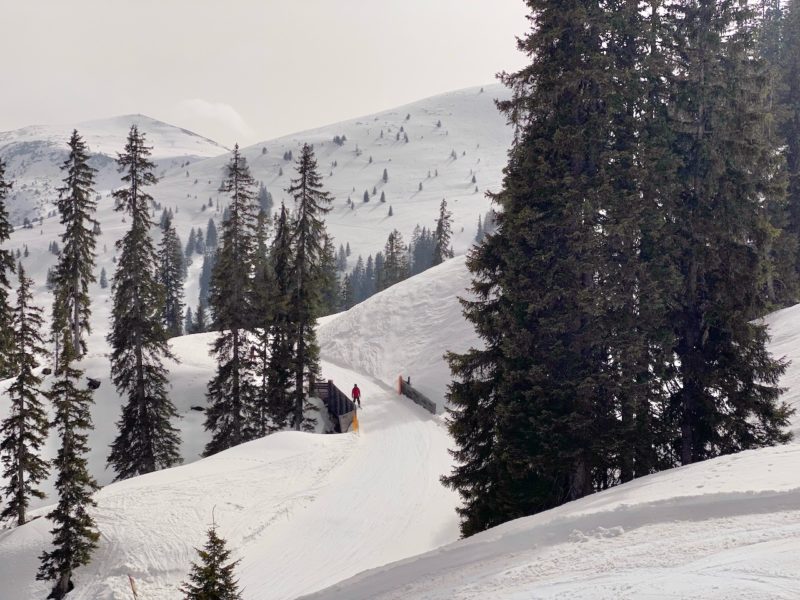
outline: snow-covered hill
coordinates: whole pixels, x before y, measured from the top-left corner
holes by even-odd
[[[458,298],[467,296],[467,289],[470,284],[470,275],[462,255],[396,285],[354,307],[336,318],[321,325],[318,335],[327,359],[355,371],[367,374],[389,384],[395,382],[398,376],[411,377],[411,384],[437,404],[437,412],[444,412],[446,387],[450,380],[449,368],[443,357],[447,351],[464,352],[472,346],[480,347],[480,341],[471,325],[463,318]]]
[[[120,184],[114,160],[122,149],[130,126],[134,124],[147,133],[148,142],[153,146],[153,158],[159,173],[165,173],[168,168],[177,168],[188,163],[226,153],[227,149],[213,141],[191,132],[142,115],[127,115],[63,126],[31,126],[16,130],[0,133],[0,157],[6,162],[7,170],[6,177],[15,183],[9,201],[9,211],[13,221],[18,224],[25,218],[34,219],[47,216],[53,209],[62,176],[59,168],[66,157],[68,150],[66,145],[73,130],[77,129],[85,140],[92,154],[91,164],[98,170],[96,190],[102,192]]]

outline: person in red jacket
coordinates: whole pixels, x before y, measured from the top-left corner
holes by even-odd
[[[358,404],[358,407],[361,408],[361,401],[360,403],[361,394],[360,390],[357,384],[354,384],[351,394],[353,402]]]

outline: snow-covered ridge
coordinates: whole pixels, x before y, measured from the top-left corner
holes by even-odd
[[[0,132],[0,154],[11,144],[40,143],[63,148],[68,141],[73,129],[77,129],[93,153],[115,157],[122,149],[122,145],[131,126],[135,124],[142,130],[147,132],[148,143],[153,147],[153,159],[159,159],[182,156],[191,157],[211,157],[226,153],[229,149],[209,139],[192,132],[140,114],[131,114],[87,121],[71,125],[34,125],[11,131]]]

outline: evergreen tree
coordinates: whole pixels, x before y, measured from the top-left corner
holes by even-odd
[[[218,236],[216,227],[213,219],[209,219],[206,230],[205,241],[206,250],[216,250],[218,245]]]
[[[191,256],[194,254],[197,243],[196,236],[194,228],[192,228],[184,251],[185,256],[188,262],[191,263]]]
[[[751,319],[762,312],[759,245],[767,236],[765,219],[761,218],[761,198],[771,172],[760,167],[769,163],[771,153],[764,120],[770,115],[765,106],[764,83],[757,70],[760,66],[755,47],[753,14],[749,6],[734,3],[692,2],[686,0],[674,4],[671,16],[680,26],[675,45],[685,60],[674,74],[676,151],[683,164],[677,174],[680,201],[675,206],[675,242],[683,285],[669,318],[675,327],[675,353],[679,368],[679,392],[674,396],[680,419],[680,462],[685,464],[722,454],[786,441],[790,436],[783,431],[791,411],[779,399],[778,380],[786,364],[773,358],[765,347],[768,340],[766,326]]]
[[[157,279],[158,258],[149,232],[152,224],[148,208],[153,199],[146,191],[146,187],[155,184],[154,165],[149,159],[151,149],[145,144],[145,138],[134,124],[130,130],[124,151],[118,158],[119,170],[124,173],[122,180],[125,185],[113,193],[117,210],[127,214],[131,221],[130,228],[117,244],[120,255],[112,285],[113,297],[112,322],[108,340],[111,347],[111,375],[118,392],[127,395],[127,402],[123,405],[121,419],[117,422],[118,434],[111,446],[108,462],[114,469],[119,480],[173,466],[181,462],[179,450],[179,431],[170,421],[179,416],[167,394],[167,372],[162,360],[174,358],[167,343],[167,335],[162,322],[162,306],[165,298],[164,289]]]
[[[165,226],[159,247],[157,280],[163,291],[162,321],[167,337],[176,337],[182,334],[182,322],[184,305],[183,300],[183,281],[184,257],[179,239],[172,222],[168,221]]]
[[[201,303],[198,306],[196,312],[194,330],[193,328],[194,333],[202,333],[208,331],[208,323],[207,321],[205,305]]]
[[[195,326],[194,317],[192,312],[191,307],[187,306],[184,317],[184,334],[189,335],[195,333]]]
[[[55,281],[53,311],[51,326],[57,354],[65,342],[55,335],[68,331],[78,359],[86,353],[85,335],[90,333],[90,307],[89,284],[96,281],[93,271],[95,256],[96,238],[94,232],[96,203],[93,190],[95,170],[88,164],[89,152],[85,143],[75,129],[68,144],[70,153],[60,169],[66,173],[62,187],[58,188],[59,196],[57,204],[60,215],[60,222],[65,228],[61,237],[63,246],[55,272]]]
[[[48,421],[45,409],[39,397],[42,379],[33,372],[39,366],[38,357],[45,355],[41,334],[42,322],[42,309],[33,304],[32,280],[26,277],[21,262],[18,267],[19,285],[13,319],[14,343],[13,363],[17,371],[16,378],[9,388],[10,406],[9,414],[0,425],[0,450],[2,454],[3,474],[6,484],[2,491],[8,502],[0,515],[0,519],[14,517],[19,525],[26,523],[26,511],[31,497],[44,498],[44,494],[34,486],[47,478],[48,464],[39,454],[46,441],[48,429]]]
[[[105,289],[108,287],[108,283],[107,274],[105,269],[104,266],[101,270],[99,282],[101,289]]]
[[[449,388],[449,426],[456,443],[456,467],[443,481],[462,495],[462,531],[466,536],[510,519],[544,510],[592,492],[609,471],[606,449],[597,443],[606,421],[610,392],[605,390],[608,342],[604,320],[595,318],[598,289],[595,274],[602,269],[601,219],[610,184],[602,167],[616,159],[606,146],[617,107],[608,102],[606,43],[610,45],[612,14],[600,1],[584,0],[563,5],[541,0],[528,0],[533,28],[517,45],[532,61],[518,73],[503,75],[503,81],[513,90],[512,98],[499,104],[517,129],[501,191],[494,199],[502,206],[499,231],[471,251],[467,263],[473,274],[473,300],[463,301],[464,313],[484,342],[482,349],[448,357],[455,380]],[[443,202],[435,235],[439,252],[434,262],[443,258],[446,207]]]
[[[89,451],[87,430],[92,429],[90,406],[92,402],[92,390],[77,387],[84,373],[72,365],[78,357],[69,330],[61,334],[64,343],[55,368],[55,381],[49,393],[49,397],[54,407],[54,418],[52,425],[59,434],[60,446],[53,465],[57,475],[55,486],[58,494],[58,504],[47,516],[54,525],[52,531],[54,548],[41,554],[41,563],[37,575],[37,580],[54,581],[54,587],[48,598],[62,599],[73,589],[72,574],[77,568],[89,564],[99,538],[95,523],[87,509],[95,506],[92,495],[99,487],[89,473],[86,455]]]
[[[13,230],[9,222],[6,203],[12,184],[5,179],[5,164],[0,158],[0,378],[4,379],[11,376],[13,371],[13,346],[12,311],[9,300],[10,285],[9,274],[14,272],[15,265],[12,251],[4,248]]]
[[[229,218],[223,222],[221,240],[211,278],[210,304],[213,310],[213,325],[218,334],[211,350],[218,360],[215,377],[208,384],[207,398],[209,405],[206,414],[205,429],[212,432],[212,438],[205,447],[204,455],[208,456],[251,439],[256,435],[254,427],[256,390],[253,378],[255,339],[252,326],[253,304],[253,283],[255,252],[256,215],[258,211],[253,180],[246,162],[236,145],[226,169],[226,176],[220,190],[230,194]]]
[[[267,224],[268,220],[267,213],[262,210],[258,213],[255,237],[255,247],[253,289],[253,314],[252,325],[257,342],[255,357],[255,369],[258,387],[254,404],[253,419],[254,435],[260,437],[265,436],[273,430],[270,416],[269,375],[270,333],[275,317],[274,312],[276,291],[272,265],[269,254]]]
[[[326,283],[325,271],[327,238],[323,218],[330,208],[331,199],[329,193],[323,190],[312,147],[305,143],[297,163],[297,178],[293,179],[287,192],[295,198],[296,213],[293,243],[295,253],[293,267],[294,284],[291,301],[292,342],[295,349],[294,374],[295,378],[294,399],[294,429],[299,430],[303,427],[305,399],[304,379],[311,381],[319,372],[315,325],[321,309]]]
[[[340,302],[339,296],[340,286],[337,271],[337,262],[333,242],[330,237],[326,235],[321,260],[322,294],[319,312],[320,316],[328,315],[337,312]]]
[[[437,220],[437,226],[434,235],[435,244],[434,245],[433,259],[432,263],[434,266],[440,264],[445,260],[453,257],[453,251],[451,246],[452,226],[452,215],[447,209],[447,203],[443,198],[440,204],[439,217]]]
[[[292,343],[292,330],[293,326],[290,306],[293,277],[293,263],[294,251],[292,238],[293,225],[285,207],[282,203],[277,219],[275,235],[270,252],[270,260],[273,271],[272,321],[269,332],[270,347],[268,363],[267,384],[268,403],[271,422],[274,428],[281,429],[290,424],[293,412],[292,376],[294,361],[294,349]]]
[[[260,212],[264,213],[269,219],[272,214],[273,202],[272,195],[268,191],[263,183],[260,183],[257,198]]]
[[[205,252],[205,243],[203,231],[199,226],[196,230],[196,234],[195,236],[196,240],[194,252],[202,256]]]
[[[382,272],[381,285],[378,289],[385,289],[407,278],[409,273],[408,266],[408,250],[399,231],[395,229],[389,235],[384,250],[384,259]]]
[[[182,586],[181,591],[184,595],[185,600],[241,600],[238,584],[234,577],[234,572],[238,561],[230,562],[230,551],[226,548],[225,540],[217,535],[216,527],[212,526],[207,533],[208,538],[203,550],[197,549],[200,560],[200,564],[193,563],[189,577],[189,581]]]

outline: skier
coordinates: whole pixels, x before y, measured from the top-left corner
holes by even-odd
[[[361,408],[361,401],[360,403],[361,394],[360,390],[357,384],[354,384],[351,394],[353,402],[358,404],[358,407]]]

